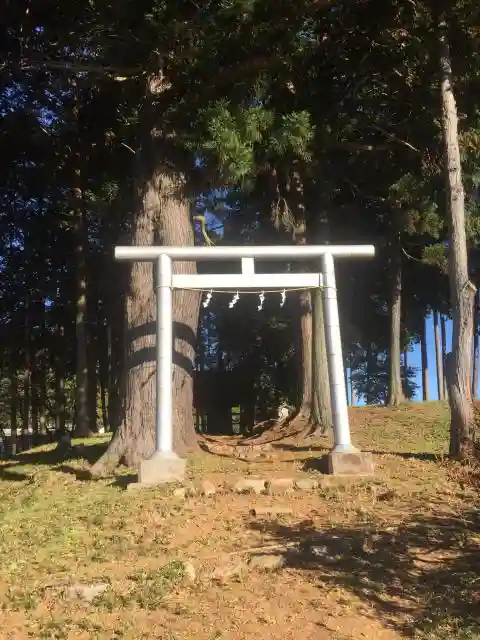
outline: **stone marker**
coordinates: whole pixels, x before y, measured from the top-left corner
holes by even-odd
[[[270,491],[275,494],[281,494],[292,493],[294,489],[294,482],[293,478],[272,478],[268,483],[268,487]]]
[[[195,568],[191,562],[189,561],[184,561],[183,564],[185,580],[189,583],[191,584],[195,583],[196,579],[196,572]]]
[[[342,476],[372,476],[374,472],[372,453],[354,450],[342,452],[333,451],[328,454],[328,470],[329,474]]]
[[[235,561],[231,560],[227,560],[216,567],[212,574],[212,579],[220,583],[224,583],[228,580],[240,576],[246,569],[246,565],[244,561],[238,560]]]
[[[208,480],[203,480],[200,485],[200,494],[204,496],[210,496],[215,494],[216,492],[216,488],[214,484],[210,481]]]
[[[319,486],[318,480],[311,478],[304,478],[295,480],[295,487],[297,490],[310,491],[317,489]]]
[[[265,479],[243,478],[238,480],[233,487],[233,491],[238,493],[242,493],[253,492],[259,494],[266,492],[266,483]]]
[[[277,570],[282,568],[285,564],[285,559],[284,555],[280,554],[263,554],[261,555],[256,555],[251,557],[249,563],[250,567],[259,569],[264,570]]]
[[[198,490],[192,483],[188,483],[185,488],[186,496],[191,497],[197,496]]]
[[[168,453],[155,452],[151,458],[141,461],[139,469],[138,478],[139,484],[146,487],[160,485],[175,482],[183,482],[185,474],[186,461],[172,452]]]
[[[90,603],[105,593],[109,586],[107,583],[98,583],[100,584],[84,585],[78,584],[68,587],[66,591],[66,597],[70,600],[83,600]]]

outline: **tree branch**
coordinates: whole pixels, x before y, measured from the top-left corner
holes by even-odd
[[[119,68],[106,65],[85,63],[73,62],[66,60],[29,60],[27,59],[18,64],[3,63],[0,67],[2,71],[9,67],[13,69],[17,68],[23,71],[34,70],[38,70],[67,71],[75,73],[88,73],[100,75],[107,75],[118,81],[140,77],[148,73],[140,67],[130,68]]]

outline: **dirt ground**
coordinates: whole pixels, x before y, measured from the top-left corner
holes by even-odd
[[[0,575],[1,639],[86,639],[245,640],[250,639],[309,640],[362,638],[388,640],[412,637],[443,639],[480,639],[480,521],[477,471],[444,460],[448,435],[446,408],[436,403],[408,405],[397,410],[359,409],[351,411],[354,444],[374,452],[376,477],[355,482],[325,480],[319,462],[330,446],[328,438],[310,442],[281,439],[249,448],[238,458],[238,440],[215,438],[206,444],[218,454],[202,453],[189,460],[189,479],[195,486],[208,479],[217,489],[213,495],[174,496],[175,488],[125,491],[128,474],[99,481],[88,480],[87,467],[105,445],[97,440],[88,441],[81,456],[59,461],[48,448],[27,453],[0,466]],[[236,494],[226,490],[238,478],[307,478],[320,481],[318,489],[275,495]],[[72,585],[100,586],[99,595],[90,602],[72,595]]]

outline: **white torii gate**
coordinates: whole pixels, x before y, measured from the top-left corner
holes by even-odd
[[[149,460],[142,462],[138,478],[141,483],[150,485],[182,479],[184,472],[184,462],[173,453],[172,397],[173,354],[172,289],[218,290],[252,290],[313,288],[323,286],[325,329],[330,383],[334,440],[333,454],[347,454],[347,465],[352,472],[364,470],[372,465],[361,460],[354,463],[352,456],[361,454],[351,443],[346,392],[334,265],[334,258],[374,257],[374,247],[370,245],[304,245],[300,246],[218,246],[200,247],[148,246],[119,246],[115,248],[115,259],[123,261],[156,261],[158,274],[156,296],[157,319],[156,326],[156,452]],[[177,275],[172,272],[172,261],[215,261],[236,259],[241,260],[241,274],[203,274]],[[321,259],[321,273],[255,273],[255,259],[295,261]]]

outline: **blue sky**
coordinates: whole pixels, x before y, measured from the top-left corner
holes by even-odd
[[[429,379],[429,396],[430,400],[438,399],[437,381],[436,376],[434,329],[433,320],[433,314],[427,320],[427,352]],[[416,344],[413,349],[408,355],[408,365],[417,368],[416,382],[419,386],[417,390],[415,399],[422,401],[421,372],[421,353],[420,344]],[[451,320],[447,320],[446,325],[446,337],[447,341],[446,350],[447,353],[451,351],[451,347],[452,325]]]
[[[436,360],[434,331],[433,314],[427,318],[427,352],[429,383],[429,400],[438,400],[438,393],[436,373]],[[418,386],[414,397],[414,401],[422,401],[423,395],[421,373],[421,349],[420,344],[414,344],[408,354],[408,366],[416,370],[415,382]],[[446,352],[448,353],[451,349],[452,327],[451,320],[447,319],[446,324]],[[362,400],[357,403],[364,406],[365,402]],[[479,394],[480,384],[477,390],[477,398]]]

